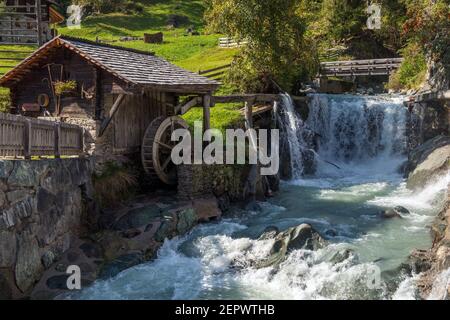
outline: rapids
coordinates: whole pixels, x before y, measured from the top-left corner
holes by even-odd
[[[450,179],[450,174],[416,192],[408,191],[400,169],[406,158],[406,111],[401,97],[334,95],[313,95],[308,120],[303,122],[297,115],[289,97],[284,98],[284,122],[287,129],[292,161],[293,180],[283,182],[279,194],[267,203],[260,203],[260,209],[254,212],[242,212],[238,209],[221,222],[197,226],[188,236],[165,241],[156,260],[129,269],[106,281],[99,281],[70,298],[81,299],[418,299],[415,284],[416,276],[409,277],[398,270],[414,248],[426,249],[430,247],[431,240],[427,226],[432,222],[439,209]],[[267,255],[273,243],[269,240],[257,241],[259,235],[269,226],[276,226],[282,230],[303,223],[312,224],[330,243],[327,247],[315,252],[304,250],[292,251],[280,266],[255,269],[250,262]],[[308,147],[302,137],[302,131],[307,127],[318,135],[317,172],[311,176],[303,176],[300,150]],[[412,213],[402,219],[383,220],[379,215],[379,211],[400,205],[405,207]],[[342,249],[351,249],[353,254],[337,264],[330,263],[329,256]],[[376,269],[382,274],[378,286],[367,285]],[[440,279],[431,298],[438,294],[445,279]],[[331,165],[326,161],[335,163],[340,169]]]

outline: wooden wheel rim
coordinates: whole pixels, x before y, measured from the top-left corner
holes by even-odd
[[[187,129],[189,128],[186,122],[181,118],[177,116],[173,116],[171,117],[161,117],[156,119],[150,124],[145,133],[142,149],[142,158],[145,171],[149,174],[156,177],[164,183],[170,185],[176,185],[177,182],[176,171],[171,159],[171,151],[176,143],[170,141],[170,138],[175,129]]]

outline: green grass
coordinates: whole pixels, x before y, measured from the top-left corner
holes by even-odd
[[[218,129],[223,132],[227,129],[231,128],[240,127],[243,125],[244,118],[238,110],[242,108],[242,104],[236,103],[231,103],[227,104],[218,104],[213,108],[211,110],[211,128]],[[193,108],[186,114],[183,117],[190,126],[193,127],[195,121],[202,121],[203,117],[203,112],[201,108]]]

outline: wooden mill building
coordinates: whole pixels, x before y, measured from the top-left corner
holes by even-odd
[[[50,40],[54,37],[56,32],[53,26],[64,21],[64,16],[59,13],[57,9],[58,3],[52,0],[5,0],[0,8],[0,44],[34,44],[41,45]]]
[[[11,88],[11,112],[37,116],[50,116],[62,121],[80,125],[86,128],[89,135],[86,139],[90,144],[90,152],[100,161],[114,159],[141,151],[143,166],[149,174],[157,174],[159,179],[170,184],[174,183],[169,157],[171,147],[170,134],[175,128],[187,126],[177,115],[185,113],[192,107],[200,105],[204,111],[204,129],[209,128],[211,96],[218,87],[219,83],[176,66],[159,57],[149,53],[73,38],[59,36],[50,41],[36,51],[0,79],[0,86]]]

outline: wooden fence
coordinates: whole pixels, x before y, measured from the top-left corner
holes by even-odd
[[[211,79],[218,80],[222,80],[223,76],[228,70],[231,66],[231,64],[227,64],[222,66],[206,70],[201,70],[198,72],[199,74]]]
[[[224,38],[219,38],[219,47],[224,48],[233,48],[240,47],[248,43],[248,41],[236,41],[235,39],[228,37],[222,37]]]
[[[81,156],[84,152],[84,129],[78,126],[63,123],[36,119],[2,113],[0,113],[0,157],[24,157],[28,159],[34,156],[53,156],[57,157],[64,156]]]

